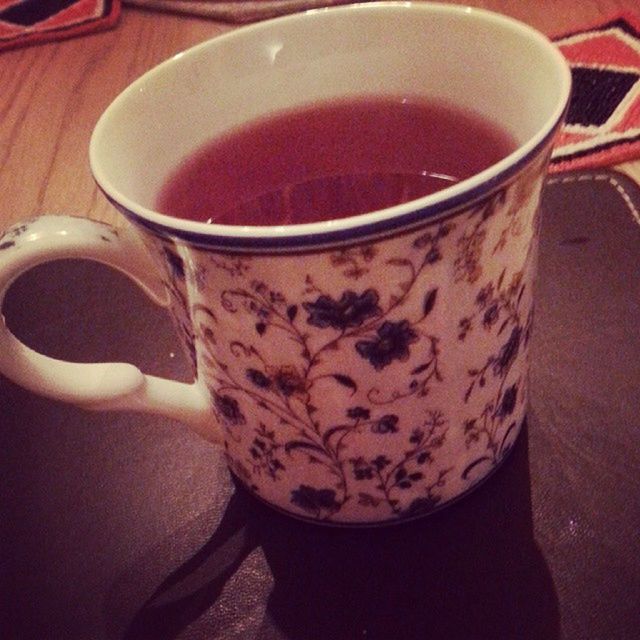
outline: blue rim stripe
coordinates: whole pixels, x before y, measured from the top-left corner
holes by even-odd
[[[258,253],[262,254],[307,252],[311,250],[320,250],[358,242],[369,242],[444,220],[470,208],[495,192],[500,186],[509,181],[527,165],[535,157],[542,153],[546,146],[550,143],[562,121],[561,117],[548,134],[539,144],[517,162],[478,186],[426,207],[400,215],[368,224],[363,226],[304,235],[276,237],[268,236],[239,237],[214,235],[206,232],[202,233],[182,230],[166,225],[153,222],[125,208],[104,192],[109,201],[133,223],[139,225],[164,238],[183,241],[202,249],[227,253]]]

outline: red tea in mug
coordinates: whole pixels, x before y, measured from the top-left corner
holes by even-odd
[[[313,104],[260,119],[210,141],[181,163],[167,179],[159,194],[156,206],[159,211],[178,218],[229,225],[275,225],[307,223],[340,218],[386,208],[436,192],[485,169],[508,155],[517,146],[511,136],[495,125],[473,114],[447,104],[418,98],[367,97]]]

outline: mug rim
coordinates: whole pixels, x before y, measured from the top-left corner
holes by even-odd
[[[485,9],[439,3],[386,0],[317,8],[240,27],[209,39],[178,53],[150,69],[131,83],[112,101],[99,118],[92,133],[89,148],[90,167],[97,185],[111,203],[129,219],[161,235],[177,237],[192,243],[232,248],[296,248],[328,244],[341,244],[359,237],[390,233],[438,218],[446,212],[453,213],[484,198],[519,172],[551,142],[562,122],[568,107],[571,88],[571,73],[567,61],[554,44],[541,32],[525,23],[505,15]],[[137,203],[115,187],[102,171],[97,140],[112,111],[132,93],[138,92],[151,78],[162,73],[179,60],[195,56],[222,41],[242,38],[250,32],[270,29],[275,25],[307,20],[316,15],[330,13],[376,12],[390,10],[479,16],[536,41],[554,61],[559,73],[559,98],[551,114],[537,132],[504,158],[471,177],[431,194],[396,205],[361,214],[317,222],[282,225],[228,225],[183,219],[165,214]]]

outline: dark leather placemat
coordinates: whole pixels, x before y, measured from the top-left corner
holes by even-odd
[[[525,432],[502,469],[466,499],[424,520],[387,528],[352,530],[322,528],[280,516],[233,486],[218,450],[174,422],[134,414],[92,413],[36,397],[1,379],[0,384],[0,578],[0,606],[8,631],[1,638],[297,639],[503,639],[637,639],[640,603],[640,340],[636,326],[640,315],[640,189],[621,175],[606,172],[555,175],[545,192],[532,381],[532,406]],[[120,275],[90,263],[62,262],[35,269],[12,287],[3,310],[11,328],[29,344],[54,356],[81,360],[126,359],[153,374],[185,378],[186,370],[167,318]]]

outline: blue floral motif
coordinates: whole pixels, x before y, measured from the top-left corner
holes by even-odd
[[[257,387],[263,389],[267,389],[271,387],[272,381],[263,372],[253,368],[246,369],[246,377]]]
[[[429,495],[427,496],[414,499],[405,511],[403,515],[409,518],[425,515],[433,512],[438,506],[441,500],[439,496],[435,495]]]
[[[467,369],[471,380],[464,397],[465,403],[480,389],[493,388],[480,413],[463,420],[463,430],[467,447],[477,447],[484,443],[484,451],[463,470],[462,478],[466,480],[475,469],[497,465],[510,448],[508,437],[517,424],[513,420],[505,432],[506,418],[514,413],[519,395],[519,384],[518,379],[507,386],[507,380],[526,340],[527,332],[530,328],[531,312],[523,327],[521,303],[525,287],[523,283],[523,271],[516,271],[507,283],[504,270],[495,283],[489,282],[478,293],[475,302],[479,312],[461,319],[459,326],[461,331],[460,340],[473,329],[473,321],[476,315],[481,316],[481,325],[485,332],[492,332],[497,325],[496,336],[509,335],[498,350],[487,358],[482,366]],[[497,382],[497,388],[488,386],[491,373]]]
[[[397,415],[391,414],[387,414],[382,417],[376,422],[373,425],[371,429],[372,433],[381,434],[397,433],[399,429],[398,428],[398,423],[399,419]]]
[[[356,420],[360,419],[367,420],[370,418],[370,410],[364,407],[356,406],[357,407],[352,407],[348,409],[346,413],[349,418]]]
[[[509,338],[500,350],[498,357],[494,363],[493,368],[494,374],[497,376],[503,375],[511,367],[517,356],[519,349],[522,330],[520,326],[514,326]]]
[[[212,392],[212,398],[216,409],[219,413],[225,423],[232,426],[236,426],[245,424],[246,420],[236,399],[228,395]]]
[[[291,503],[297,506],[303,510],[319,518],[324,513],[328,515],[339,510],[341,505],[336,499],[336,492],[332,489],[318,489],[301,483],[299,487],[291,492]]]
[[[497,413],[500,418],[503,419],[512,414],[515,408],[517,399],[518,389],[517,384],[513,384],[504,391],[500,405]]]
[[[485,328],[489,328],[493,326],[497,322],[499,318],[499,307],[497,304],[493,304],[485,310],[483,317],[482,323]]]
[[[284,396],[289,397],[296,393],[303,393],[305,390],[305,382],[298,372],[294,367],[283,367],[278,370],[274,376],[274,382],[276,387]]]
[[[303,303],[303,307],[309,314],[307,322],[311,325],[321,328],[326,328],[330,327],[339,330],[361,326],[366,319],[379,315],[381,310],[378,304],[380,295],[373,289],[368,289],[359,295],[350,290],[345,291],[337,301],[325,294],[318,297],[317,301]]]
[[[376,370],[381,370],[391,364],[394,360],[405,361],[410,357],[409,345],[417,341],[420,337],[406,319],[399,322],[386,321],[377,329],[377,334],[374,338],[357,341],[355,347],[358,353],[364,358],[369,361]]]
[[[166,247],[165,246],[164,251],[165,257],[171,273],[174,277],[180,280],[185,280],[185,268],[183,259],[174,251]]]

